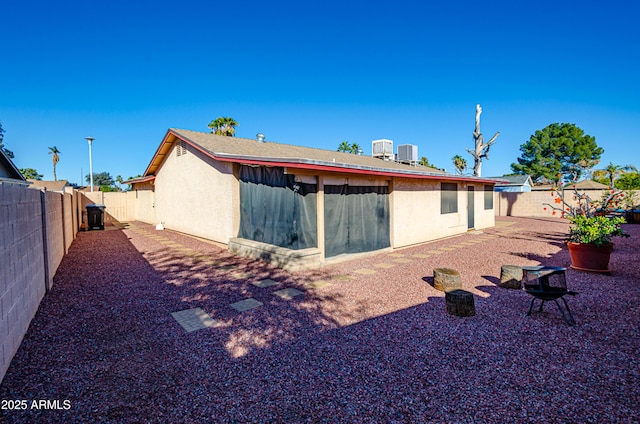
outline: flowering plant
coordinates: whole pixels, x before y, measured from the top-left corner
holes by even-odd
[[[551,194],[554,199],[554,204],[543,203],[552,209],[552,214],[560,213],[561,217],[565,217],[570,218],[578,216],[584,216],[591,217],[599,214],[603,214],[618,207],[625,197],[625,195],[622,191],[613,189],[604,191],[601,201],[593,201],[591,197],[584,192],[580,193],[574,183],[572,189],[567,190],[566,186],[562,181],[559,184],[552,186]],[[573,197],[574,203],[570,204],[565,197],[568,191],[573,193]]]
[[[599,246],[610,243],[613,236],[630,237],[622,229],[621,224],[627,223],[623,217],[608,217],[604,214],[618,207],[620,202],[624,200],[625,195],[621,190],[612,189],[604,191],[601,201],[594,201],[584,192],[579,192],[575,184],[568,191],[563,183],[552,186],[552,195],[554,199],[554,204],[544,203],[552,209],[554,215],[559,212],[563,218],[568,218],[573,225],[570,229],[568,241],[573,243],[592,244]],[[570,204],[564,196],[568,193],[573,193],[574,202]]]

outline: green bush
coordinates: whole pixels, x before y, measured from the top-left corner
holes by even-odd
[[[629,237],[620,225],[626,223],[625,219],[621,217],[610,218],[605,216],[597,216],[589,217],[581,215],[568,218],[573,225],[570,229],[569,237],[569,241],[576,243],[594,244],[598,246],[610,243],[613,236]]]

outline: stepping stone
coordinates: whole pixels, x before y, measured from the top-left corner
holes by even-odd
[[[400,258],[399,259],[395,259],[394,262],[406,264],[407,263],[414,262],[410,259],[406,259]]]
[[[280,283],[270,279],[265,279],[263,280],[255,281],[250,284],[252,284],[257,287],[264,288],[277,285]]]
[[[392,268],[396,266],[395,264],[387,263],[378,263],[373,265],[376,267],[386,269]]]
[[[431,256],[430,254],[415,254],[411,256],[417,258],[423,258],[421,259],[427,258]]]
[[[332,279],[347,281],[345,280],[350,280],[354,279],[354,277],[350,275],[337,275],[331,278],[334,278]]]
[[[364,269],[360,269],[353,271],[353,272],[364,275],[368,275],[375,274],[376,272],[375,270],[363,268]]]
[[[200,308],[195,308],[171,313],[173,317],[183,328],[187,332],[191,332],[210,327],[214,327],[217,325],[217,321],[215,320]]]
[[[440,249],[440,250],[447,251],[452,251],[457,249],[454,247],[443,247],[441,248]]]
[[[404,257],[406,256],[405,254],[395,253],[393,254],[392,254],[387,255],[393,257],[398,258]]]
[[[247,272],[237,272],[232,274],[232,277],[238,279],[247,279],[255,276],[254,274]]]
[[[284,288],[286,289],[279,290],[274,292],[274,295],[278,296],[283,299],[288,300],[289,300],[297,296],[304,294],[305,293],[301,291],[294,288]]]
[[[263,303],[258,301],[257,300],[252,298],[249,298],[244,300],[230,304],[231,307],[239,312],[243,312],[249,310],[259,307],[263,305]]]
[[[325,280],[318,280],[316,281],[310,282],[305,285],[308,288],[313,289],[317,289],[333,285],[331,283]]]
[[[225,265],[217,268],[218,270],[223,271],[228,271],[236,268],[232,265]]]

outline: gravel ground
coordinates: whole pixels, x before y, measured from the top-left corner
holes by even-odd
[[[493,229],[363,258],[331,264],[320,270],[291,273],[231,255],[216,245],[170,231],[156,231],[147,224],[132,223],[128,229],[80,233],[55,276],[53,290],[46,296],[0,387],[0,397],[5,408],[10,400],[28,400],[27,410],[0,409],[1,422],[225,422],[544,423],[640,423],[639,308],[640,259],[638,252],[640,225],[625,225],[632,238],[616,240],[610,276],[567,270],[568,287],[580,294],[567,299],[578,324],[567,326],[554,304],[526,318],[530,297],[522,291],[497,287],[502,264],[569,266],[569,257],[562,241],[569,227],[565,221],[549,219],[500,218]],[[447,315],[443,293],[433,289],[433,268],[448,267],[460,270],[464,289],[474,292],[476,316],[464,318]],[[216,320],[217,326],[188,333],[173,319],[171,312],[199,307]],[[252,297],[264,305],[241,314],[228,305]],[[288,301],[273,294],[284,288],[295,288],[305,293]],[[279,284],[263,289],[250,284],[268,277]],[[331,283],[313,290],[306,284],[320,279]],[[35,409],[33,400],[59,400]],[[375,275],[358,274],[359,269],[374,269]]]

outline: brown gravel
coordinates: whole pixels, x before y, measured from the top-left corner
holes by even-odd
[[[569,226],[562,220],[501,218],[494,229],[328,266],[320,270],[293,274],[229,254],[212,244],[170,231],[156,231],[147,224],[133,223],[128,229],[79,233],[56,275],[54,288],[45,298],[0,387],[0,400],[28,400],[28,410],[0,410],[0,422],[393,422],[503,423],[507,422],[630,423],[640,422],[640,369],[639,365],[640,297],[639,225],[625,226],[632,238],[616,240],[611,276],[567,270],[568,286],[580,294],[568,299],[578,325],[566,326],[554,303],[530,317],[525,316],[531,298],[524,292],[497,287],[501,264],[569,266],[568,253],[562,242]],[[432,287],[435,267],[455,268],[461,273],[464,288],[475,293],[476,317],[460,318],[447,315],[443,294]],[[219,323],[216,327],[186,333],[170,313],[199,306]],[[31,409],[33,400],[70,400],[69,409]],[[240,314],[228,305],[252,297],[264,305]],[[272,293],[289,287],[304,291],[303,295],[285,301]],[[482,241],[423,258],[413,256],[475,240]],[[279,284],[263,289],[249,283],[268,278]],[[329,286],[310,290],[306,282],[328,280]],[[364,276],[353,271],[373,268],[377,273]],[[394,264],[386,269],[374,265]]]

